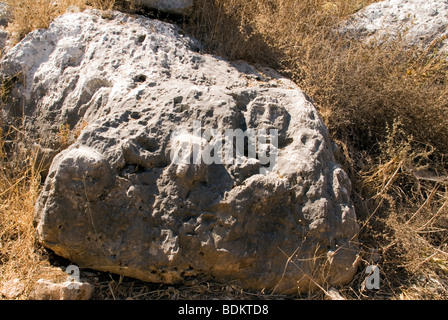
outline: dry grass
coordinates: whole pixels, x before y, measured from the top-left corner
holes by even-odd
[[[85,1],[81,0],[61,0],[57,1],[41,0],[36,0],[32,1],[28,0],[6,0],[5,2],[11,6],[14,18],[13,23],[8,26],[8,29],[11,33],[13,37],[12,42],[16,43],[25,37],[31,31],[42,28],[48,28],[49,24],[58,16],[64,13],[69,5],[75,5],[82,9],[86,9]]]
[[[19,279],[24,286],[24,292],[20,295],[25,295],[29,292],[32,282],[40,271],[41,263],[41,254],[35,242],[35,232],[33,224],[33,212],[35,201],[37,200],[40,184],[40,177],[39,172],[35,170],[35,155],[26,150],[21,150],[25,155],[24,165],[19,168],[11,164],[6,157],[3,147],[4,146],[3,133],[0,138],[0,145],[2,151],[0,155],[0,164],[1,168],[0,173],[0,291],[4,290],[4,286],[8,281]]]
[[[84,121],[82,121],[73,128],[71,128],[69,124],[61,125],[58,132],[57,136],[62,149],[68,148],[71,145],[76,142],[76,141],[81,134],[83,129],[88,125],[88,122]]]
[[[335,32],[335,27],[346,17],[374,1],[370,0],[301,0],[197,0],[193,14],[183,28],[205,43],[209,51],[234,59],[243,59],[255,63],[266,64],[288,75],[312,97],[340,150],[337,155],[353,182],[353,198],[361,227],[359,237],[363,252],[361,268],[352,283],[340,289],[342,296],[351,299],[446,299],[448,295],[448,168],[445,158],[448,153],[448,118],[446,114],[448,103],[448,72],[447,59],[438,53],[434,46],[425,51],[407,48],[399,39],[391,43],[362,43]],[[42,258],[35,244],[32,223],[33,204],[38,193],[39,179],[31,164],[20,171],[8,171],[8,163],[3,156],[0,186],[1,203],[0,284],[12,278],[31,279]],[[153,286],[115,277],[98,282],[97,299],[127,298],[144,299],[201,298],[205,296],[228,295],[238,298],[264,298],[246,293],[234,287],[206,281],[180,287]],[[85,6],[84,0],[61,0],[62,5],[57,7],[49,5],[49,1],[8,0],[15,9],[16,22],[11,26],[19,40],[31,30],[46,26],[70,4]],[[381,289],[370,291],[364,288],[365,268],[373,263],[381,269]],[[106,10],[118,5],[115,1],[99,0],[88,4]],[[299,298],[324,299],[323,291],[312,293]],[[63,127],[62,137],[69,136]]]
[[[97,8],[106,11],[113,9],[118,9],[123,11],[130,10],[135,10],[139,7],[132,0],[56,0],[52,1],[48,0],[6,0],[5,2],[9,4],[13,10],[14,22],[7,27],[12,35],[11,43],[15,44],[25,37],[31,31],[42,28],[48,28],[50,23],[57,17],[65,13],[70,6],[76,6],[82,11],[88,8]]]

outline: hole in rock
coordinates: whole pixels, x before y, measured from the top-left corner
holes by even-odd
[[[137,39],[137,43],[140,44],[144,42],[146,38],[146,35],[140,35]]]
[[[146,75],[140,74],[138,75],[133,78],[134,82],[136,82],[140,83],[145,82],[147,78]]]

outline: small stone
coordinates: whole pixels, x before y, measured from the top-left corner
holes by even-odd
[[[17,297],[23,293],[25,289],[25,285],[19,280],[21,279],[14,279],[9,281],[5,284],[0,292],[2,295],[8,299],[13,299]]]
[[[173,13],[180,14],[185,14],[190,12],[193,6],[193,0],[138,0],[139,3],[144,6],[153,9],[159,10],[163,12]]]
[[[0,1],[0,26],[6,27],[13,19],[13,15],[11,9],[11,8],[6,2],[2,1]]]
[[[92,284],[83,282],[74,282],[68,281],[61,283],[56,283],[43,279],[39,279],[36,283],[30,295],[30,300],[89,300],[92,296],[94,289]]]
[[[328,300],[345,300],[345,299],[339,292],[336,288],[332,287],[327,291],[325,293],[327,301]]]
[[[80,8],[79,7],[74,5],[71,5],[67,7],[66,12],[67,13],[77,13],[81,12]]]

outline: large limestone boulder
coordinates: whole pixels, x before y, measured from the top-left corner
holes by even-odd
[[[206,275],[237,283],[245,288],[289,293],[306,290],[318,283],[344,284],[351,280],[357,268],[357,223],[350,197],[350,180],[333,158],[333,145],[326,128],[311,102],[299,88],[270,69],[253,67],[244,62],[232,63],[218,57],[201,53],[199,42],[182,34],[176,26],[154,20],[115,12],[110,19],[103,19],[96,10],[82,13],[70,13],[60,17],[46,30],[34,31],[8,53],[1,62],[2,77],[12,84],[8,102],[4,107],[4,122],[11,122],[23,112],[26,135],[39,141],[50,157],[55,155],[36,208],[35,216],[39,239],[42,244],[81,267],[112,272],[152,282],[175,283],[193,276]],[[61,152],[57,136],[61,124],[79,128],[81,132],[75,143]]]
[[[382,41],[390,37],[392,38],[403,37],[407,44],[426,48],[435,41],[440,40],[440,49],[445,52],[448,50],[448,30],[447,26],[448,16],[448,0],[387,0],[372,4],[355,14],[342,26],[341,30],[345,33],[359,38],[363,38],[367,40],[376,39]]]

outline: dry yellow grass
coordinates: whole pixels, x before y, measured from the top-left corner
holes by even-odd
[[[364,253],[360,271],[350,285],[339,289],[343,296],[354,299],[446,299],[448,282],[448,168],[445,158],[448,153],[448,118],[446,114],[448,103],[448,72],[447,59],[436,51],[403,50],[403,44],[398,40],[390,44],[363,43],[347,39],[335,32],[335,26],[346,17],[374,1],[370,0],[197,0],[193,14],[185,23],[184,29],[204,42],[209,51],[234,59],[242,59],[271,66],[289,76],[311,96],[339,147],[338,158],[353,181],[353,198],[361,226],[360,243]],[[31,284],[34,275],[39,274],[42,257],[34,241],[32,213],[39,186],[39,177],[30,162],[33,157],[29,155],[28,165],[21,171],[11,171],[7,160],[2,153],[0,223],[0,288],[7,280],[18,278]],[[61,0],[58,7],[51,6],[49,1],[7,0],[15,9],[15,22],[10,28],[17,33],[17,41],[33,29],[45,27],[71,3],[84,9],[86,3],[81,0]],[[365,291],[362,283],[365,278],[363,267],[376,263],[381,269],[382,285],[379,291]],[[105,10],[125,4],[109,0],[94,0],[88,4]],[[116,297],[118,291],[135,296],[120,280],[120,284],[113,283]],[[309,298],[323,299],[321,292],[310,294]],[[163,296],[163,291],[155,290]],[[20,298],[26,298],[26,292]]]
[[[137,10],[138,7],[133,0],[57,0],[53,1],[49,0],[6,0],[5,2],[9,4],[12,9],[14,18],[13,23],[8,26],[8,30],[12,33],[12,42],[16,43],[22,39],[31,31],[42,28],[48,28],[49,24],[58,16],[65,13],[69,6],[77,6],[81,11],[87,8],[97,8],[106,11],[113,9],[128,10]]]
[[[37,200],[40,184],[40,177],[39,173],[35,168],[35,155],[26,150],[22,150],[25,156],[24,165],[19,168],[11,164],[6,157],[4,151],[0,155],[0,164],[1,168],[0,173],[0,292],[4,289],[4,285],[9,281],[18,279],[24,284],[24,290],[21,296],[26,295],[29,291],[36,274],[40,273],[41,261],[41,256],[35,242],[35,232],[33,224],[33,212],[35,201]],[[0,138],[0,145],[3,151],[3,134]]]
[[[57,1],[41,0],[36,0],[32,1],[28,0],[6,0],[5,2],[9,4],[12,9],[14,18],[13,23],[8,26],[9,31],[12,33],[13,37],[12,41],[15,43],[19,41],[31,31],[42,28],[47,28],[53,19],[65,12],[68,6],[75,5],[82,9],[86,9],[85,1],[81,0],[61,0]]]

